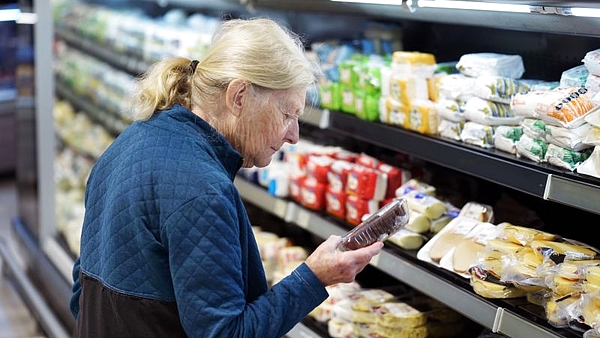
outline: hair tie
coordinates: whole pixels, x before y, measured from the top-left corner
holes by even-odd
[[[199,62],[198,60],[192,60],[190,64],[190,68],[191,74],[194,74],[196,69]]]

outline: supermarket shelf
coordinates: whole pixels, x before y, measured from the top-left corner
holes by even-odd
[[[114,135],[119,135],[128,125],[125,121],[113,114],[109,113],[101,107],[99,107],[83,97],[77,95],[67,86],[59,81],[54,82],[57,95],[64,98],[72,104],[77,109],[85,111],[88,116],[99,123],[109,132]]]
[[[117,52],[92,40],[83,38],[77,35],[76,33],[60,27],[55,27],[55,36],[70,45],[96,58],[108,63],[121,70],[134,75],[140,74],[147,70],[151,65],[137,56],[132,56]]]
[[[600,193],[600,181],[591,177],[587,177],[546,165],[535,163],[504,152],[479,147],[444,139],[440,137],[425,135],[397,127],[380,123],[363,121],[353,115],[340,112],[330,112],[331,117],[329,129],[356,139],[420,158],[424,160],[474,176],[520,191],[542,198],[594,213],[600,214],[600,200],[588,197]]]
[[[533,323],[520,315],[480,297],[464,287],[442,278],[421,265],[399,256],[387,246],[370,264],[400,281],[444,303],[483,326],[514,337],[564,337],[563,335]],[[348,231],[344,227],[326,220],[316,213],[304,208],[293,202],[270,195],[265,189],[242,178],[237,178],[235,184],[244,200],[249,202],[266,211],[300,227],[324,239],[332,234],[342,235]],[[290,337],[319,337],[319,335],[311,335],[311,329],[299,323],[290,333]]]

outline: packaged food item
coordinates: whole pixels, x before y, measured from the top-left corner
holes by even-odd
[[[520,55],[511,55],[488,52],[483,52],[479,53],[463,54],[456,65],[457,70],[463,75],[471,77],[477,77],[485,75],[500,76],[516,79],[520,78],[523,74],[525,70],[522,58]]]
[[[409,219],[409,211],[407,203],[405,199],[400,199],[396,198],[394,199],[349,232],[344,236],[338,248],[343,251],[356,249],[367,246],[377,241],[383,241],[406,225]]]

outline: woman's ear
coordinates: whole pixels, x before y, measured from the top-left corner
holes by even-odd
[[[248,96],[250,88],[248,82],[240,79],[236,79],[231,81],[227,88],[225,97],[227,108],[236,116],[240,116],[242,108]]]

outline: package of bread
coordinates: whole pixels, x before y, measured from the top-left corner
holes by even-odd
[[[424,325],[426,323],[427,319],[426,315],[405,302],[392,301],[372,306],[372,311],[378,315],[376,323],[379,325],[392,328],[412,328]]]
[[[418,258],[427,260],[439,263],[442,258],[459,243],[461,239],[465,237],[479,222],[469,218],[457,217],[451,221],[437,234],[429,240],[425,246],[418,252]]]
[[[485,222],[481,222],[474,226],[456,245],[452,253],[452,269],[459,273],[467,273],[468,269],[477,262],[478,259],[482,256],[486,249],[486,244],[489,239],[494,237],[497,230],[494,224]]]

